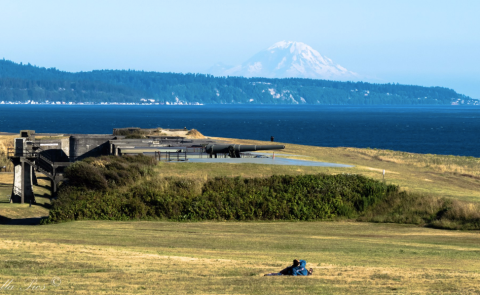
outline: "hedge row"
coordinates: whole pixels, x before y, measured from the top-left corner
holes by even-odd
[[[67,172],[83,179],[74,181],[60,190],[58,200],[54,201],[47,222],[59,222],[68,220],[93,219],[125,220],[134,219],[157,219],[198,221],[203,220],[323,220],[338,217],[355,218],[374,205],[384,200],[390,194],[398,191],[398,187],[389,185],[358,175],[330,175],[272,176],[268,178],[230,178],[224,177],[208,180],[203,186],[200,193],[197,188],[198,184],[193,181],[177,178],[145,181],[122,190],[109,184],[109,168],[113,165],[105,165],[103,170],[88,163],[83,162]],[[88,171],[88,173],[79,173],[78,169]]]

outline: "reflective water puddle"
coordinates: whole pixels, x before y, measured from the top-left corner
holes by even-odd
[[[259,164],[280,165],[312,166],[330,167],[345,168],[350,168],[354,166],[350,165],[341,164],[333,163],[321,162],[301,160],[282,158],[274,158],[276,159],[268,158],[191,158],[186,162],[199,163],[228,163],[232,164],[249,163]]]

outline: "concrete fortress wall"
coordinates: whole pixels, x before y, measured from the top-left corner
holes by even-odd
[[[55,161],[68,162],[69,160],[69,156],[70,144],[69,137],[62,137],[64,138],[52,139],[48,138],[36,139],[35,144],[42,150],[41,154],[45,156],[51,160],[55,162]]]
[[[64,138],[54,139],[37,139],[35,142],[39,145],[42,150],[57,149],[61,149],[67,155],[69,155],[70,149],[70,138],[68,137],[62,137]]]
[[[94,157],[104,155],[108,155],[110,152],[109,140],[115,139],[115,135],[72,135],[69,140],[69,146],[70,148],[69,153],[70,161],[75,161],[80,160],[87,157]]]

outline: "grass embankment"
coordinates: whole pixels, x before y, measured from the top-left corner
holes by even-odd
[[[359,175],[346,174],[330,175],[325,174],[247,178],[218,177],[204,181],[175,177],[161,178],[155,174],[153,168],[155,164],[152,158],[143,156],[127,157],[111,157],[92,158],[77,162],[66,169],[66,175],[71,181],[59,189],[58,199],[53,204],[47,223],[86,219],[126,220],[133,219],[165,219],[178,221],[187,220],[199,221],[204,220],[330,220],[336,218],[354,218],[360,221],[410,223],[450,229],[480,229],[480,209],[478,204],[469,203],[408,192],[401,192],[397,186],[390,185]]]
[[[459,200],[480,202],[480,158],[444,155],[419,154],[387,150],[352,148],[341,147],[337,148],[308,146],[285,143],[287,149],[277,152],[299,156],[290,158],[355,165],[351,168],[311,167],[281,167],[262,165],[263,167],[253,166],[242,168],[242,165],[230,166],[226,165],[222,170],[229,175],[240,175],[267,176],[273,174],[284,174],[285,171],[289,170],[288,174],[304,174],[325,173],[329,174],[348,173],[360,174],[378,180],[382,180],[382,170],[386,170],[385,179],[387,183],[399,185],[402,190],[429,194],[440,197],[447,197]],[[168,172],[172,175],[180,175],[184,172],[188,176],[217,174],[208,165],[198,166],[184,166],[180,165],[168,167]],[[268,144],[271,142],[220,138],[216,139],[243,144]]]
[[[337,216],[356,217],[372,206],[398,190],[394,185],[388,186],[376,181],[357,175],[326,175],[274,176],[267,178],[213,178],[203,183],[181,178],[166,178],[160,179],[152,172],[155,163],[151,157],[140,156],[130,157],[111,157],[92,158],[77,162],[66,169],[66,177],[71,180],[59,189],[58,200],[54,201],[48,222],[84,219],[105,219],[120,220],[158,218],[174,220],[316,220],[330,219]]]
[[[405,197],[398,198],[386,205],[384,209],[380,206],[368,213],[363,215],[362,220],[382,222],[403,222],[421,224],[428,224],[445,228],[476,228],[468,224],[469,220],[478,220],[478,205],[463,201],[480,201],[479,187],[480,159],[469,157],[462,157],[416,154],[383,150],[347,148],[326,148],[287,144],[287,148],[280,153],[290,154],[295,158],[318,161],[341,163],[355,165],[353,168],[342,168],[240,164],[186,163],[160,163],[154,167],[152,173],[145,178],[152,182],[161,182],[170,177],[179,177],[184,180],[195,183],[197,193],[201,190],[202,186],[210,179],[223,176],[252,178],[256,177],[265,178],[274,175],[299,175],[325,173],[334,175],[342,173],[359,174],[378,180],[382,179],[382,170],[386,169],[386,183],[400,186],[400,189],[412,193]],[[228,142],[236,142],[242,144],[266,144],[266,142],[244,140],[222,139]],[[21,212],[14,213],[11,206],[6,214],[3,209],[1,215],[21,216]],[[13,143],[13,136],[5,136],[4,146]],[[127,172],[126,177],[114,174],[109,176],[115,177],[121,182],[121,178],[130,179]],[[10,194],[11,186],[5,184],[6,195]],[[458,222],[450,223],[447,219],[453,218],[453,213]],[[31,208],[25,214],[32,215]],[[129,184],[122,190],[128,190]],[[416,193],[422,193],[420,198]],[[439,222],[442,218],[446,222]]]
[[[471,232],[443,231],[406,225],[335,222],[199,222],[192,223],[82,221],[33,227],[19,226],[0,226],[0,279],[6,281],[12,279],[14,286],[26,288],[35,278],[38,285],[45,286],[44,293],[69,294],[73,293],[108,294],[230,294],[348,294],[422,293],[433,294],[441,293],[474,294],[480,292],[480,234]],[[314,270],[314,275],[306,278],[280,277],[262,277],[265,273],[277,271],[288,265],[294,257],[304,259]],[[61,280],[57,287],[50,283],[54,276]],[[3,292],[11,294],[24,294],[18,290]]]

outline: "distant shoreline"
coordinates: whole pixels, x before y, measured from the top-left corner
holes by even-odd
[[[37,132],[83,134],[110,134],[113,128],[127,127],[156,128],[194,128],[210,136],[264,140],[270,140],[272,135],[279,142],[294,143],[312,146],[348,146],[360,148],[371,148],[395,150],[409,152],[480,157],[478,131],[480,127],[480,108],[469,106],[421,105],[243,105],[164,106],[160,105],[95,105],[0,105],[0,131],[16,133],[20,130],[33,129]]]
[[[80,103],[74,102],[41,102],[43,103],[37,102],[6,102],[2,101],[1,100],[0,105],[205,105],[202,103],[167,103],[133,103],[111,102],[78,102]]]
[[[473,108],[480,107],[480,102],[477,104],[408,104],[306,104],[271,104],[251,103],[247,104],[241,103],[224,103],[218,104],[198,103],[133,103],[111,102],[104,102],[100,103],[94,102],[61,102],[43,103],[36,102],[32,103],[14,102],[6,102],[0,101],[0,106],[7,105],[39,105],[46,106],[44,105],[53,106],[253,106],[270,106],[274,107],[279,106],[287,106],[291,107],[300,106],[331,106],[354,107],[366,107],[364,108],[384,106],[407,107],[471,107]]]

